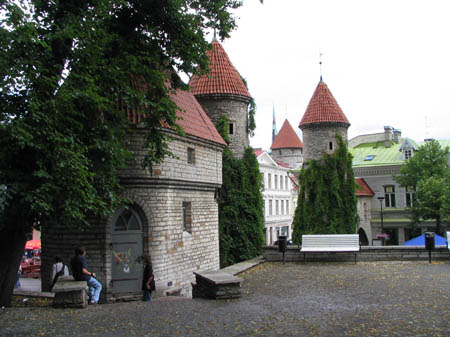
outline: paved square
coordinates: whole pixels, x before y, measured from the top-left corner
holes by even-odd
[[[0,336],[34,336],[38,335],[53,336],[450,336],[450,261],[431,263],[425,262],[372,262],[344,263],[310,263],[305,265],[300,263],[265,263],[239,275],[244,279],[242,299],[233,300],[215,300],[167,298],[157,299],[151,303],[133,302],[93,306],[85,310],[44,308],[0,309]]]

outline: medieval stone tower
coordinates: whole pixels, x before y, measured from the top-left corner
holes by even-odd
[[[288,120],[286,118],[280,131],[276,136],[273,142],[271,147],[272,153],[271,155],[273,159],[289,164],[293,168],[297,168],[301,167],[303,160],[303,144],[295,132]]]
[[[303,159],[305,164],[309,160],[320,160],[324,153],[332,154],[338,145],[336,135],[337,133],[347,142],[347,131],[350,124],[328,87],[321,79],[318,84],[300,123],[299,126],[303,133]]]
[[[251,100],[251,96],[238,72],[232,64],[222,45],[215,38],[212,43],[212,49],[207,52],[210,62],[210,74],[202,76],[193,76],[190,81],[191,91],[214,124],[216,124],[221,116],[226,116],[229,121],[229,136],[230,142],[229,146],[234,156],[240,158],[243,156],[245,149],[249,146],[248,127],[248,106]]]

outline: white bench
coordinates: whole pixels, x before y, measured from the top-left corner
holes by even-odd
[[[304,254],[304,261],[306,264],[306,253],[328,253],[351,252],[355,252],[355,264],[356,262],[356,253],[360,251],[359,234],[318,234],[316,235],[302,235],[302,244],[300,252]]]

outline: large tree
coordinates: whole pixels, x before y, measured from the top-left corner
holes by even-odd
[[[15,278],[23,252],[27,233],[34,227],[49,226],[53,223],[63,223],[70,226],[87,226],[87,215],[103,216],[110,213],[122,201],[119,196],[120,185],[116,173],[130,154],[127,150],[125,133],[129,125],[125,112],[138,111],[148,130],[147,146],[149,150],[143,165],[148,166],[160,161],[168,154],[165,135],[161,126],[176,129],[176,107],[169,97],[170,91],[186,87],[172,69],[189,74],[207,69],[205,29],[214,28],[223,39],[236,25],[230,10],[241,5],[239,0],[78,0],[51,1],[47,0],[5,0],[0,5],[0,167],[0,306],[9,306]]]
[[[322,160],[312,160],[308,161],[306,167],[302,168],[299,178],[299,191],[298,202],[294,217],[294,226],[293,239],[295,243],[300,243],[302,234],[352,234],[356,232],[358,220],[354,176],[352,166],[352,158],[347,149],[346,144],[342,138],[338,137],[339,147],[333,154],[324,154]]]
[[[441,224],[450,218],[450,168],[448,167],[449,153],[449,148],[442,149],[438,141],[432,140],[427,142],[417,150],[411,158],[407,160],[400,170],[400,174],[394,177],[395,181],[404,187],[414,192],[413,202],[411,206],[412,224],[413,226],[420,223],[424,220],[435,220],[435,232],[442,234],[443,229]]]

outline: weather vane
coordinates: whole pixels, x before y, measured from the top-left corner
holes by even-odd
[[[320,81],[322,81],[322,57],[323,53],[321,52],[319,52],[319,57],[320,73]]]

